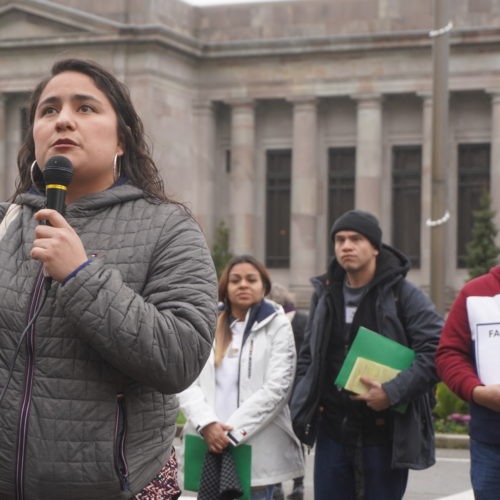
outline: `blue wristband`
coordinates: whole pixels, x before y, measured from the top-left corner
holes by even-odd
[[[68,275],[62,282],[62,284],[63,286],[81,270],[91,263],[93,259],[91,258],[90,258],[79,266]]]

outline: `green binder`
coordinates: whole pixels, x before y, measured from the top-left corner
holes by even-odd
[[[344,388],[348,385],[349,379],[353,370],[361,360],[368,360],[368,362],[374,362],[381,369],[387,367],[393,371],[398,372],[409,368],[415,358],[415,352],[410,348],[364,327],[360,327],[352,344],[349,350],[342,366],[334,382],[338,386]],[[399,405],[393,409],[402,413],[406,410],[406,405]]]
[[[184,488],[189,491],[199,491],[200,481],[205,455],[208,449],[207,443],[199,436],[187,434],[184,438],[185,442],[184,463]],[[236,470],[244,493],[240,500],[251,500],[251,463],[252,459],[251,446],[243,444],[235,447],[230,445],[230,451],[235,462]]]

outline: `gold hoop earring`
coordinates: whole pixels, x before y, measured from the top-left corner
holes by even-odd
[[[33,187],[38,193],[42,193],[41,192],[35,179],[35,168],[37,168],[41,172],[39,168],[36,160],[34,160],[31,165],[30,168],[30,179]]]
[[[120,160],[121,156],[117,154],[115,154],[113,164],[113,178],[115,183],[120,179],[121,175],[121,169]]]

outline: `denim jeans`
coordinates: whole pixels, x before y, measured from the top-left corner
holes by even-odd
[[[488,500],[500,498],[500,446],[483,443],[470,439],[470,445],[471,467],[471,481],[475,497],[475,500]]]
[[[355,488],[354,458],[350,450],[328,436],[320,427],[316,444],[314,471],[314,484],[315,500],[330,500],[334,498],[345,500],[352,500],[356,499]],[[408,469],[390,469],[391,453],[390,447],[376,446],[364,446],[361,452],[364,483],[364,500],[401,500],[405,492],[408,478]]]
[[[258,490],[252,490],[251,495],[251,500],[272,500],[273,495],[274,485],[269,485],[263,488],[259,488]]]

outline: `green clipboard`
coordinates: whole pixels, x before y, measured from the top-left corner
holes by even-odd
[[[199,491],[200,480],[205,456],[208,449],[207,443],[200,437],[195,435],[188,434],[184,436],[185,445],[184,458],[184,489],[190,491]],[[252,459],[251,446],[243,444],[235,447],[230,445],[230,451],[235,462],[236,470],[244,493],[240,500],[251,500],[251,465]]]
[[[340,387],[345,388],[353,369],[359,358],[362,358],[390,368],[399,371],[409,368],[415,358],[415,353],[412,349],[382,335],[364,327],[360,327],[335,380],[334,384]],[[406,405],[399,405],[393,408],[402,413],[406,410]]]

